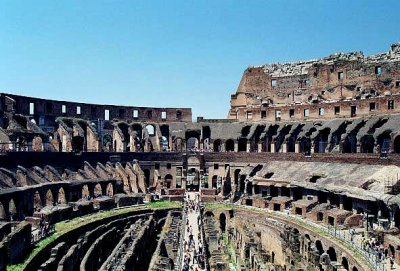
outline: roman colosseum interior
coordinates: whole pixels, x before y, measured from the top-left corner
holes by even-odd
[[[292,63],[262,65],[246,68],[235,95],[231,95],[231,106],[227,119],[193,119],[191,108],[156,108],[92,104],[27,97],[8,93],[0,93],[0,270],[51,270],[64,271],[87,270],[274,270],[335,271],[400,270],[400,43],[396,43],[385,53],[367,56],[360,52],[334,54],[321,59]]]

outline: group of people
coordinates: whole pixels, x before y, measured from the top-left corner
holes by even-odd
[[[196,271],[203,270],[205,267],[205,251],[201,239],[201,234],[200,229],[201,225],[200,210],[199,204],[200,202],[200,198],[199,194],[195,194],[195,198],[191,199],[189,193],[185,198],[185,206],[184,211],[187,217],[186,222],[186,234],[187,238],[185,238],[183,246],[184,252],[184,258],[182,271],[187,271],[191,270]],[[197,229],[199,229],[197,235],[197,245],[194,234],[193,225],[191,225],[191,221],[197,224]],[[189,219],[189,215],[196,219]]]
[[[388,263],[390,264],[390,268],[392,269],[394,265],[394,261],[393,257],[389,255],[389,252],[387,248],[385,248],[382,242],[380,242],[374,238],[366,238],[363,236],[361,240],[361,244],[363,249],[368,252],[373,254],[376,255],[378,261],[380,262],[386,260],[384,259],[388,259]]]

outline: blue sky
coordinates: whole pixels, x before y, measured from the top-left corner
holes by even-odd
[[[194,118],[199,115],[209,118],[225,118],[228,112],[230,95],[235,93],[243,72],[250,65],[308,59],[325,56],[336,51],[362,51],[369,54],[387,51],[391,43],[400,41],[400,1],[316,1],[214,1],[126,1],[120,0],[108,1],[94,0],[36,1],[0,0],[0,91],[46,98],[96,103],[166,107],[192,107]]]

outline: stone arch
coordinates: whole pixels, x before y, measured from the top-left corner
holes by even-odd
[[[380,134],[377,138],[377,143],[379,147],[380,151],[380,152],[384,152],[389,153],[390,149],[391,141],[391,132],[392,131],[388,130]]]
[[[89,188],[87,184],[86,184],[82,186],[82,198],[85,199],[89,199],[90,197],[90,192]]]
[[[94,186],[93,195],[96,197],[102,196],[103,194],[103,190],[100,184],[98,183]]]
[[[105,134],[102,139],[102,146],[103,150],[108,152],[113,151],[113,146],[112,141],[113,143],[112,136],[109,134]]]
[[[144,174],[144,179],[145,187],[148,188],[150,187],[150,171],[149,169],[145,169],[143,170]]]
[[[226,140],[225,144],[225,148],[226,152],[233,152],[234,150],[234,141],[233,139],[229,139],[227,140]]]
[[[190,150],[199,149],[199,140],[195,137],[191,137],[187,139],[186,146],[187,150]]]
[[[171,188],[171,186],[173,178],[171,174],[166,174],[168,175],[165,175],[164,179],[165,185],[167,189]]]
[[[316,240],[315,245],[316,250],[318,251],[319,255],[322,255],[324,253],[324,249],[321,241],[320,240]]]
[[[335,249],[333,247],[329,247],[328,251],[327,249],[327,253],[329,256],[330,260],[336,262],[337,260],[337,255]]]
[[[212,180],[212,188],[215,188],[216,190],[217,186],[218,176],[217,175],[213,175]]]
[[[373,153],[374,151],[374,147],[375,141],[373,136],[371,135],[365,135],[365,136],[361,138],[361,152],[364,153]]]
[[[0,220],[6,220],[8,219],[6,210],[5,209],[2,203],[0,201]]]
[[[33,152],[34,151],[43,151],[43,141],[41,137],[39,136],[35,136],[32,141]]]
[[[236,186],[237,187],[238,187],[240,174],[241,169],[235,169],[234,174],[234,183]]]
[[[220,139],[217,139],[213,141],[213,151],[216,152],[221,152],[221,149],[222,143]]]
[[[61,187],[58,192],[58,202],[56,203],[61,204],[67,204],[67,202],[64,188]]]
[[[33,200],[34,205],[34,209],[36,210],[40,210],[42,207],[42,202],[40,194],[37,190],[36,192],[35,190]]]
[[[145,126],[145,128],[147,131],[149,136],[154,136],[155,134],[155,130],[156,132],[155,126],[151,124],[149,124]]]
[[[393,142],[393,149],[394,153],[400,153],[400,135],[398,136],[396,136]]]
[[[8,209],[8,213],[10,218],[14,221],[14,220],[18,220],[18,211],[14,200],[12,199],[10,199]]]
[[[114,194],[114,190],[113,185],[111,182],[107,184],[106,191],[106,195],[110,197],[112,197]]]
[[[80,152],[84,150],[84,141],[85,143],[84,137],[80,136],[73,136],[71,142],[72,150],[75,152]]]
[[[357,138],[355,135],[351,134],[347,136],[346,137],[343,142],[342,148],[342,152],[345,153],[356,153],[357,151]]]
[[[211,211],[207,211],[204,216],[207,217],[214,217],[214,213]]]
[[[183,142],[182,138],[178,137],[174,140],[174,151],[177,152],[182,152],[183,150]]]
[[[238,143],[238,152],[246,152],[247,150],[247,138],[239,138]]]
[[[219,217],[220,223],[220,228],[222,232],[225,232],[226,230],[226,217],[225,213],[221,213]]]
[[[45,200],[46,198],[46,206],[53,206],[54,204],[54,197],[52,192],[49,188],[46,193]]]
[[[246,177],[246,175],[240,175],[239,191],[240,192],[244,192],[245,188],[245,185],[246,181],[245,183]]]
[[[349,265],[348,261],[346,257],[342,257],[342,262],[341,263],[344,269],[349,270]]]

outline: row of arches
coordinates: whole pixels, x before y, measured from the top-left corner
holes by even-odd
[[[38,190],[32,192],[31,200],[25,198],[26,196],[18,201],[14,198],[8,199],[5,198],[0,201],[0,220],[7,221],[13,221],[22,219],[26,215],[30,214],[29,208],[28,204],[32,206],[33,212],[37,212],[44,208],[59,205],[64,205],[68,203],[68,201],[76,201],[80,199],[88,199],[105,195],[111,197],[114,195],[114,184],[110,182],[103,186],[99,183],[90,188],[88,184],[84,184],[81,189],[79,195],[71,195],[68,197],[65,189],[61,186],[58,190],[48,188],[44,193]]]

